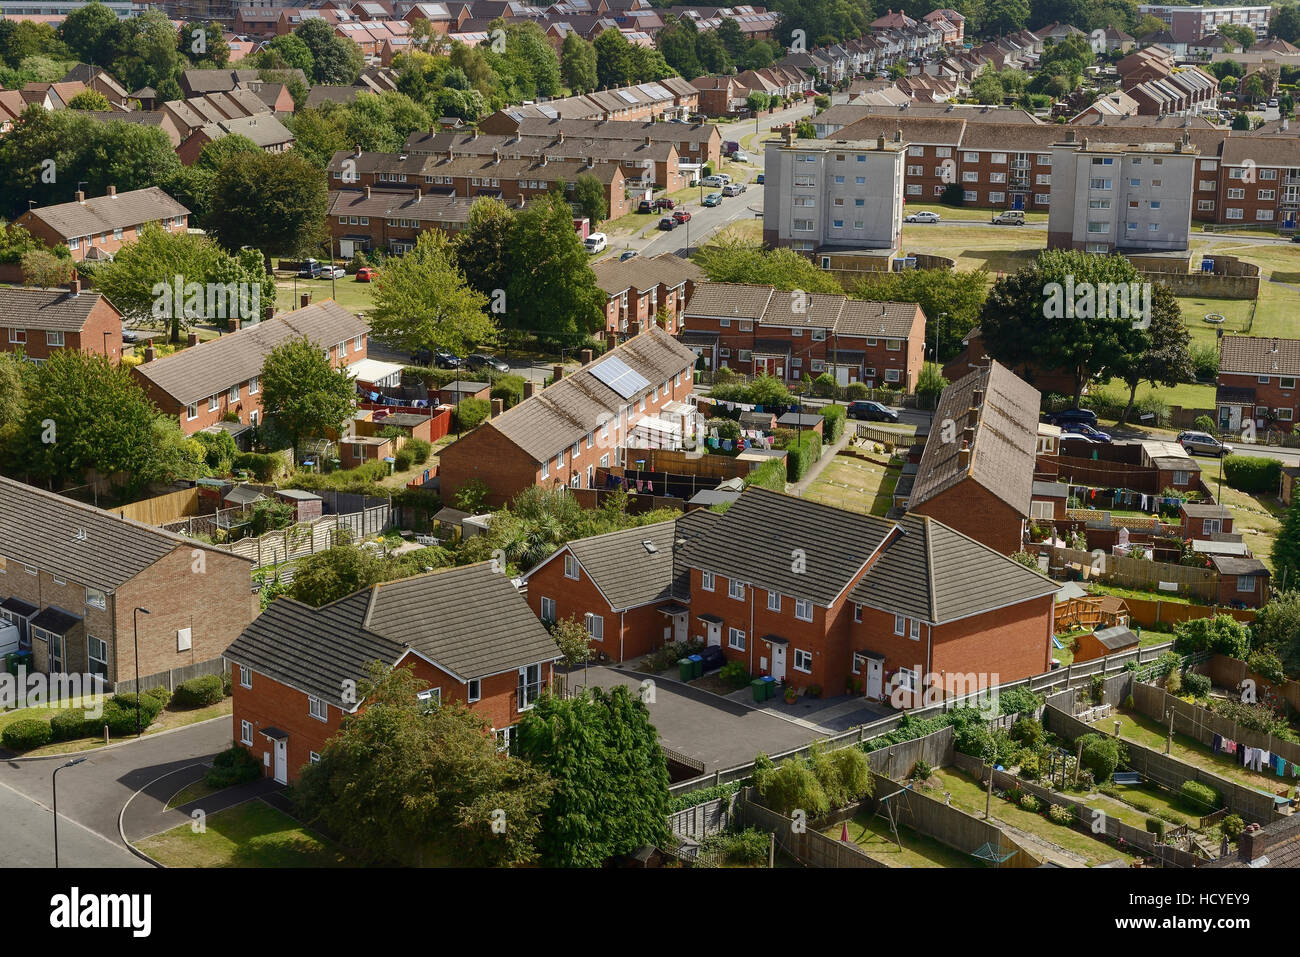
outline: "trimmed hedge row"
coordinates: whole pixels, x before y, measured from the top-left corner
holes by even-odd
[[[117,694],[104,702],[101,715],[89,716],[83,708],[60,709],[48,720],[35,718],[21,719],[7,726],[0,735],[0,743],[10,750],[25,751],[40,747],[55,741],[65,741],[88,737],[98,737],[107,725],[111,737],[123,737],[135,733],[137,726],[137,696],[133,694]],[[158,687],[145,692],[139,696],[139,726],[143,729],[154,722],[168,702],[170,695],[166,688]]]
[[[789,481],[794,482],[803,477],[820,456],[822,448],[822,437],[816,432],[808,429],[791,440],[787,447],[787,475]]]
[[[1243,492],[1267,492],[1276,490],[1279,486],[1282,463],[1278,459],[1232,454],[1223,459],[1223,469],[1224,477],[1230,487]]]
[[[183,682],[177,686],[174,696],[175,704],[181,708],[195,708],[219,703],[224,698],[223,680],[221,675],[207,675]]]
[[[834,443],[842,436],[845,427],[847,416],[845,407],[837,405],[830,405],[822,409],[824,440],[828,443]]]

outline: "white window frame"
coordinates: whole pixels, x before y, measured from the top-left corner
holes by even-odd
[[[252,689],[252,684],[253,674],[252,670],[245,665],[239,665],[240,681],[240,687],[247,689]]]
[[[308,695],[309,715],[316,720],[324,722],[328,721],[328,704],[322,699]]]
[[[743,582],[733,578],[728,579],[728,597],[734,600],[745,601],[745,592],[746,584]]]
[[[570,552],[566,552],[564,559],[564,577],[571,580],[578,580],[580,577],[580,567],[577,558]]]
[[[802,649],[794,649],[792,664],[794,670],[807,674],[811,674],[812,661],[813,657],[812,652]]]
[[[796,599],[795,604],[795,616],[797,620],[808,622],[812,622],[814,618],[813,605],[813,601],[806,599]]]
[[[747,637],[745,631],[734,627],[730,627],[728,633],[728,648],[742,652],[747,650],[746,643]]]
[[[252,723],[246,720],[241,720],[240,724],[241,728],[240,744],[251,746],[253,742],[252,735]]]
[[[781,612],[782,596],[779,592],[768,590],[767,595],[767,610],[772,611]]]
[[[545,622],[556,622],[556,606],[555,599],[545,596],[541,596],[539,603],[539,619]]]
[[[702,590],[712,592],[715,590],[715,577],[714,573],[707,571],[701,571],[701,586]]]
[[[603,642],[604,635],[603,628],[604,620],[603,616],[597,615],[590,613],[586,613],[584,622],[589,639],[601,642]]]

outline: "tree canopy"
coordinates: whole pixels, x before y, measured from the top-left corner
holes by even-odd
[[[266,356],[260,377],[262,407],[267,417],[289,437],[296,456],[302,440],[310,436],[319,436],[331,430],[338,431],[354,410],[356,402],[355,386],[344,368],[334,369],[324,355],[322,346],[299,337],[278,346]]]

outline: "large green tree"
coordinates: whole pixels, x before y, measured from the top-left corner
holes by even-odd
[[[573,94],[578,94],[591,92],[598,88],[597,55],[593,45],[575,32],[568,32],[563,42],[561,52],[561,69],[563,81]]]
[[[379,863],[483,867],[527,864],[535,860],[543,810],[553,785],[547,774],[536,765],[498,752],[485,720],[458,704],[424,709],[417,700],[417,692],[426,685],[407,669],[375,669],[358,690],[362,705],[360,712],[345,718],[339,732],[326,743],[318,762],[304,766],[294,794],[307,822],[317,824],[367,859]]]
[[[1280,589],[1293,589],[1300,585],[1300,528],[1300,496],[1293,495],[1291,503],[1287,510],[1285,517],[1271,548],[1271,556],[1273,567],[1273,580]]]
[[[364,55],[358,45],[350,39],[336,35],[333,29],[324,19],[307,19],[293,32],[306,46],[312,55],[312,71],[309,78],[316,83],[349,86],[355,82],[364,66]]]
[[[266,356],[260,377],[262,406],[268,419],[289,437],[296,457],[302,440],[311,436],[322,436],[328,431],[339,431],[355,408],[356,398],[355,386],[345,369],[334,369],[324,355],[322,345],[300,338],[279,345]]]
[[[926,318],[925,343],[938,346],[938,356],[940,361],[959,352],[961,340],[977,323],[987,295],[988,273],[983,269],[968,271],[933,269],[915,269],[898,272],[869,274],[854,290],[854,296],[860,299],[885,302],[916,302],[922,309]]]
[[[257,153],[230,156],[214,174],[208,226],[210,232],[226,249],[235,250],[248,246],[261,251],[269,272],[272,256],[295,256],[314,249],[326,238],[325,219],[328,203],[328,185],[311,163],[292,153],[272,154]]]
[[[711,281],[771,285],[783,290],[802,290],[807,293],[843,294],[843,288],[830,274],[817,268],[808,258],[788,249],[766,250],[761,244],[749,241],[735,233],[724,232],[717,235],[713,241],[699,249],[695,259]]]
[[[1195,367],[1190,351],[1190,334],[1183,322],[1177,300],[1167,283],[1152,284],[1149,324],[1132,327],[1124,333],[1125,353],[1113,371],[1129,387],[1129,400],[1119,422],[1127,422],[1134,406],[1137,388],[1144,380],[1154,387],[1172,387],[1195,380]]]
[[[547,866],[599,867],[615,856],[666,839],[669,782],[665,760],[646,705],[621,685],[609,692],[597,687],[569,700],[544,695],[518,725],[518,754],[556,779],[556,787],[545,810],[536,844]]]
[[[465,226],[456,236],[456,259],[470,286],[485,296],[493,296],[498,289],[506,289],[509,277],[511,232],[514,226],[515,212],[501,200],[491,197],[483,197],[475,200],[471,207]]]
[[[438,347],[462,354],[496,337],[496,326],[485,312],[490,299],[469,285],[457,264],[453,244],[441,230],[422,232],[413,248],[401,257],[390,259],[376,281],[371,333],[380,340],[405,351]]]

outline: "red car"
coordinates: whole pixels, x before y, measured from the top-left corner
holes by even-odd
[[[371,282],[377,277],[377,270],[371,267],[362,267],[355,273],[355,281],[360,282]]]
[[[674,209],[676,204],[675,201],[669,198],[661,198],[656,200],[654,205],[656,210],[670,210]]]
[[[675,210],[672,216],[673,220],[679,224],[688,222],[691,218],[691,214],[687,211],[683,210]]]

